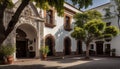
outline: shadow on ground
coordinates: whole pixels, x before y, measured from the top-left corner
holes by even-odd
[[[58,69],[60,67],[46,67],[43,65],[38,65],[40,64],[36,65],[10,65],[4,66],[0,66],[0,69]]]
[[[65,69],[120,69],[120,58],[103,58],[105,59],[97,60],[91,60],[91,61],[87,63],[81,64],[76,65],[64,68]]]
[[[98,58],[95,60],[87,60],[88,61],[88,62],[80,64],[82,63],[80,62],[85,62],[86,60],[79,60],[81,59],[73,58],[67,58],[63,59],[54,59],[46,61],[45,60],[46,64],[48,62],[57,62],[58,64],[62,64],[64,66],[64,64],[72,64],[72,63],[74,64],[67,67],[58,66],[57,67],[57,63],[56,66],[45,67],[47,66],[43,64],[42,63],[40,64],[24,65],[13,65],[15,64],[11,65],[2,65],[1,64],[0,69],[120,69],[120,58]]]

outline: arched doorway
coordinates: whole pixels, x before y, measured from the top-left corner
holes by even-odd
[[[82,54],[83,50],[82,49],[82,41],[81,40],[77,40],[77,54]]]
[[[67,36],[64,40],[64,55],[70,55],[71,53],[71,39],[68,37]]]
[[[17,29],[16,32],[17,33],[16,38],[16,57],[18,58],[27,57],[27,51],[28,49],[27,50],[28,44],[27,46],[28,40],[26,38],[27,35],[26,34],[23,30],[19,29]]]
[[[16,30],[16,58],[34,58],[35,56],[37,43],[36,42],[37,33],[35,29],[35,28],[28,24],[23,24],[19,26],[18,26]]]
[[[55,46],[54,48],[55,44],[55,40],[53,36],[51,35],[47,35],[45,38],[45,45],[49,47],[50,51],[49,50],[48,56],[51,56],[55,55],[55,48],[54,50]]]

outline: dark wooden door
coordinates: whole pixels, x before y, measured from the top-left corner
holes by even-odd
[[[96,49],[97,55],[103,55],[103,43],[97,43],[96,45]]]
[[[16,57],[19,58],[23,58],[27,57],[27,48],[28,50],[27,45],[27,41],[16,41]]]
[[[65,51],[65,55],[70,55],[71,53],[71,48],[70,50],[71,46],[71,42],[69,38],[66,38],[64,41],[64,47],[65,45],[64,51],[65,49],[64,53]]]
[[[110,52],[111,48],[110,44],[106,44],[105,47],[105,54],[109,56],[110,56]]]
[[[52,38],[48,37],[46,40],[46,43],[45,43],[49,48],[50,52],[49,50],[48,56],[53,56],[53,42]]]

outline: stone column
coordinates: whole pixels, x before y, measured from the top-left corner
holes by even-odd
[[[40,51],[39,51],[41,46],[43,45],[42,41],[41,40],[43,37],[44,30],[44,26],[42,25],[44,25],[44,21],[42,20],[37,20],[37,38],[36,42],[37,40],[36,51],[36,56],[34,57],[39,58],[40,58]]]
[[[40,21],[38,19],[36,23],[37,23],[37,30],[36,43],[36,47],[35,54],[35,58],[40,58],[40,52],[39,54],[40,44]]]

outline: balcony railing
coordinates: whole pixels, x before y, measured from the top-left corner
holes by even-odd
[[[45,26],[48,27],[52,28],[56,26],[56,20],[54,19],[50,22],[48,24],[47,19],[45,19]]]
[[[71,31],[74,27],[74,25],[72,24],[64,24],[64,29],[67,31]]]

